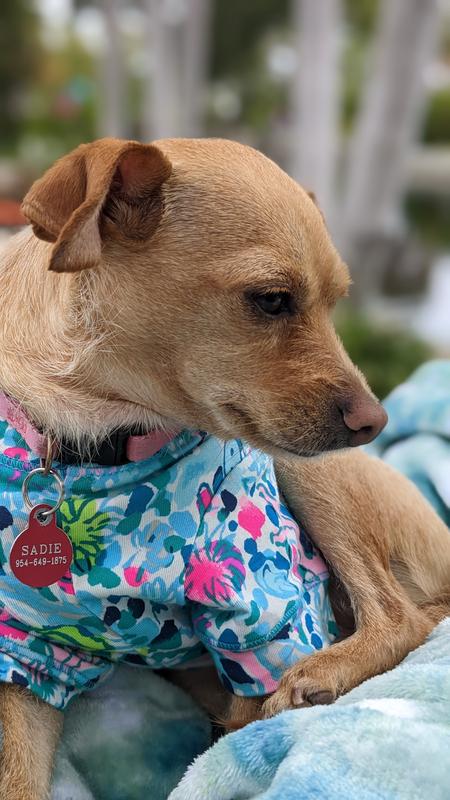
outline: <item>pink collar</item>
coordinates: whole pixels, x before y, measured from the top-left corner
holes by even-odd
[[[47,436],[43,434],[35,427],[19,404],[0,391],[0,416],[4,419],[18,431],[33,452],[40,458],[45,458],[47,453]],[[151,457],[172,440],[181,430],[177,429],[166,432],[156,430],[144,435],[131,435],[127,438],[125,451],[127,460],[131,462],[138,462]]]

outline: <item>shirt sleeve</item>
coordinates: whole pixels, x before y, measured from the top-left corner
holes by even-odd
[[[263,695],[274,691],[284,671],[302,657],[327,645],[335,635],[336,630],[327,594],[327,572],[325,564],[305,533],[297,524],[280,496],[271,458],[249,450],[241,461],[230,469],[214,492],[203,486],[204,495],[210,498],[204,513],[186,571],[185,592],[190,603],[195,632],[211,654],[223,683],[230,692],[242,695]]]
[[[62,628],[60,644],[46,640],[44,630],[42,636],[27,629],[26,625],[12,617],[3,607],[0,611],[0,682],[14,683],[28,689],[43,700],[59,710],[64,710],[72,699],[83,691],[94,688],[99,682],[111,674],[113,667],[111,662],[83,651],[64,646],[63,641],[64,637]]]

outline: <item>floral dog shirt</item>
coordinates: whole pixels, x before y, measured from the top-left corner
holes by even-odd
[[[327,595],[327,572],[325,564],[280,498],[271,458],[238,441],[224,443],[204,433],[184,431],[148,460],[117,467],[81,466],[56,466],[65,484],[65,499],[58,513],[58,522],[72,541],[74,558],[71,567],[59,582],[39,590],[20,583],[10,570],[9,555],[15,538],[26,527],[27,515],[21,492],[25,474],[39,463],[17,431],[0,419],[0,680],[23,685],[57,708],[64,709],[72,698],[109,675],[118,661],[159,669],[181,667],[208,651],[226,688],[236,694],[251,696],[274,692],[285,669],[302,657],[327,645],[337,634]],[[34,478],[30,488],[32,502],[55,501],[46,478]]]

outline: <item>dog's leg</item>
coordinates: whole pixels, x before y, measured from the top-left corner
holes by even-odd
[[[450,614],[450,533],[446,525],[438,519],[436,515],[431,516],[429,505],[423,502],[419,503],[414,495],[417,491],[409,481],[403,488],[401,496],[405,515],[410,518],[412,509],[414,509],[414,531],[412,536],[407,525],[397,525],[391,528],[389,534],[390,558],[392,571],[404,588],[408,595],[420,609],[437,622]]]
[[[223,727],[228,733],[239,729],[256,720],[261,718],[262,714],[262,709],[264,702],[264,697],[247,697],[233,696],[230,701],[227,714],[223,721]]]
[[[0,715],[1,737],[0,768],[0,800],[46,800],[49,796],[54,755],[62,727],[62,713],[35,697],[26,690],[14,685],[4,684],[0,686]]]
[[[287,671],[277,691],[264,703],[264,714],[270,715],[288,707],[330,702],[371,676],[392,668],[410,651],[422,643],[435,624],[436,618],[419,608],[394,576],[390,567],[394,540],[408,541],[417,537],[447,536],[447,554],[450,555],[450,537],[443,524],[411,483],[376,459],[371,459],[362,452],[352,452],[312,461],[277,463],[277,472],[281,488],[293,513],[303,523],[346,589],[355,615],[356,631],[350,637],[327,649],[306,658]],[[430,556],[427,561],[428,569],[440,574],[441,564],[433,564]],[[407,548],[403,547],[403,558],[407,560]]]

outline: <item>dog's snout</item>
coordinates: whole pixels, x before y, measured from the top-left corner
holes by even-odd
[[[384,409],[380,403],[370,397],[359,399],[351,403],[344,404],[339,407],[346,427],[348,431],[348,439],[350,447],[354,447],[366,444],[375,439],[385,426],[388,418]]]

